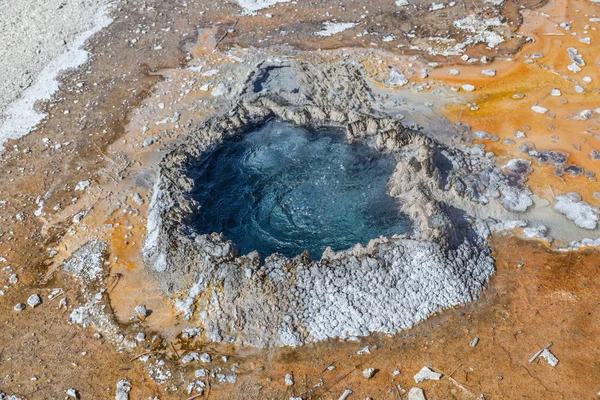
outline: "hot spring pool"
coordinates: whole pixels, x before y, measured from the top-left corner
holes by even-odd
[[[243,135],[227,140],[205,155],[187,173],[195,182],[192,196],[200,206],[186,222],[198,234],[220,232],[238,246],[243,254],[256,250],[263,258],[276,252],[292,258],[306,249],[317,259],[329,245],[335,251],[347,249],[358,243],[366,244],[369,240],[381,236],[406,233],[411,230],[411,224],[407,217],[400,213],[397,201],[388,195],[386,188],[389,178],[395,167],[395,160],[362,143],[348,144],[342,130],[331,128],[310,130],[274,120]]]

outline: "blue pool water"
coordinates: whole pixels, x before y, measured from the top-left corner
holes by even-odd
[[[226,141],[202,158],[188,173],[196,182],[192,195],[199,205],[199,209],[190,217],[190,225],[198,234],[220,232],[238,246],[243,254],[256,250],[264,257],[276,252],[292,257],[307,249],[316,260],[328,245],[337,251],[346,249],[358,243],[366,244],[370,239],[411,231],[411,225],[408,219],[398,211],[398,202],[387,194],[386,185],[395,166],[393,158],[377,151],[364,144],[348,144],[340,129],[326,128],[312,131],[274,120],[243,135]]]

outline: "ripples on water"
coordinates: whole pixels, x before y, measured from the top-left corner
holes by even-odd
[[[357,243],[365,244],[372,238],[407,232],[411,229],[410,222],[398,210],[398,203],[387,194],[386,185],[395,165],[393,158],[382,154],[364,144],[348,144],[340,130],[328,128],[312,131],[274,120],[242,136],[226,141],[204,157],[187,173],[196,181],[192,196],[199,204],[199,208],[189,222],[197,233],[221,232],[238,246],[244,255],[256,249],[264,257],[276,252],[292,257],[307,249],[314,258],[319,258],[326,247],[331,246],[335,251],[347,249]]]

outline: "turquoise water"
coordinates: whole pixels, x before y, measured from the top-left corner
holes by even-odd
[[[243,254],[256,250],[264,257],[276,252],[292,257],[307,249],[314,258],[319,258],[327,245],[337,251],[347,249],[358,243],[365,243],[376,237],[408,232],[412,229],[409,220],[398,211],[398,203],[387,194],[386,185],[395,166],[393,158],[377,151],[364,144],[348,144],[340,129],[325,128],[312,131],[275,120],[257,128],[253,131],[226,141],[202,158],[187,174],[196,181],[192,196],[200,205],[188,222],[198,234],[221,232],[238,246]]]

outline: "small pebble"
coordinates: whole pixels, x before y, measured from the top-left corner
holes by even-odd
[[[42,302],[41,297],[37,294],[33,294],[28,298],[27,303],[30,307],[34,308],[41,304]]]
[[[285,382],[286,386],[290,386],[294,385],[294,381],[293,376],[291,373],[289,373],[285,375]]]
[[[373,377],[375,373],[375,369],[373,368],[367,368],[362,371],[363,376],[367,379],[369,379]]]
[[[207,353],[203,353],[200,357],[200,361],[204,363],[210,363],[212,360],[211,356]]]

